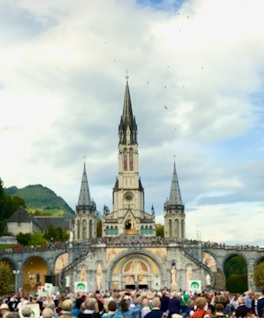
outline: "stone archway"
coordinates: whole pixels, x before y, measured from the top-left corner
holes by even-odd
[[[23,290],[26,295],[37,292],[38,288],[38,286],[42,286],[45,285],[46,279],[47,274],[48,276],[48,267],[44,259],[42,258],[37,256],[33,256],[29,258],[28,258],[25,263],[23,269],[22,276],[23,274]]]
[[[159,264],[152,258],[149,255],[135,252],[130,254],[121,256],[119,260],[116,261],[112,268],[110,275],[110,284],[109,288],[114,289],[118,289],[151,288],[159,288],[161,284],[162,276],[161,270]]]

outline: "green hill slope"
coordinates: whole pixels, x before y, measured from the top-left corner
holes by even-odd
[[[60,197],[56,195],[56,193],[48,188],[41,185],[30,185],[23,188],[19,189],[15,186],[4,189],[6,193],[12,196],[17,195],[24,199],[26,204],[27,210],[31,213],[37,215],[46,215],[57,216],[62,215],[65,213],[74,214],[74,212],[66,202]]]

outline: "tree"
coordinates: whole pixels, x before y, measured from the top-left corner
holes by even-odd
[[[55,227],[52,225],[51,225],[45,230],[44,234],[44,238],[49,241],[65,242],[68,241],[70,236],[68,231],[59,227]]]
[[[21,233],[20,231],[20,233],[16,235],[16,239],[18,243],[24,246],[28,246],[29,244],[29,242],[31,238],[31,234],[29,233]]]
[[[21,198],[19,196],[15,196],[13,197],[5,193],[4,189],[4,185],[2,180],[0,177],[0,236],[6,234],[6,220],[21,206],[25,207],[25,201]]]
[[[160,224],[156,224],[156,235],[162,237],[164,237],[164,225]]]
[[[5,295],[10,293],[11,291],[11,283],[13,272],[12,274],[12,269],[9,263],[5,261],[0,261],[0,295]]]
[[[253,279],[256,285],[259,286],[264,287],[264,261],[263,261],[259,263],[254,267]]]
[[[41,232],[36,232],[32,234],[31,233],[30,239],[28,243],[28,246],[32,246],[34,247],[38,246],[42,246],[46,244],[47,242],[47,240],[46,240]]]
[[[226,278],[226,287],[228,291],[235,293],[242,293],[247,290],[248,290],[247,275],[247,264],[245,260],[242,256],[238,255],[233,255],[235,256],[232,256],[225,262],[224,267],[224,271]]]

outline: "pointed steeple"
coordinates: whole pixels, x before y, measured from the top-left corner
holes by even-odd
[[[128,83],[128,76],[126,76],[127,82],[126,80],[126,85],[124,99],[123,111],[120,122],[119,127],[119,143],[124,144],[137,144],[137,126],[135,118],[133,115],[132,106],[130,95],[130,93]]]
[[[91,206],[92,204],[91,200],[89,187],[87,175],[86,170],[86,166],[84,162],[84,168],[82,178],[81,186],[78,203],[78,206]]]
[[[174,161],[174,168],[173,173],[171,186],[169,200],[169,205],[174,205],[181,206],[179,205],[183,206],[179,184],[176,169],[176,165]]]

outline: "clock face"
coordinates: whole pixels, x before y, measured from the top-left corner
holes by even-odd
[[[124,197],[126,201],[131,201],[133,198],[133,194],[131,192],[127,192]]]

